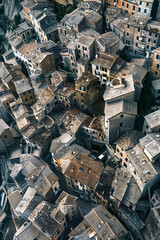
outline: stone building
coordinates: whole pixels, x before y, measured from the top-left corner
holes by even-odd
[[[160,77],[160,48],[156,48],[153,53],[153,60],[151,70],[155,77],[159,79]]]
[[[74,220],[78,214],[79,209],[78,208],[78,198],[75,196],[67,193],[63,191],[58,198],[56,202],[57,208],[59,208],[62,213],[70,220],[68,221],[74,221]]]
[[[5,147],[8,147],[14,144],[15,142],[15,141],[11,132],[10,127],[2,120],[4,119],[0,119],[0,139]]]
[[[122,13],[125,14],[126,17],[129,17],[136,13],[142,13],[148,16],[151,16],[152,9],[153,3],[155,1],[151,0],[148,1],[144,0],[140,1],[138,0],[131,1],[123,0],[108,0],[107,3],[110,7],[111,6],[117,7],[122,9]]]
[[[145,223],[146,225],[147,230],[149,237],[150,240],[154,240],[159,238],[160,236],[160,206],[156,206],[158,207],[151,208],[148,216]]]
[[[150,17],[144,14],[137,13],[137,14],[132,15],[125,23],[125,30],[124,43],[128,46],[130,51],[134,52],[134,54],[142,55],[145,56],[147,51],[150,55],[154,49],[155,50],[159,45],[160,39],[160,26],[159,22],[155,21],[152,21]]]
[[[24,42],[30,41],[34,36],[35,38],[35,33],[36,35],[34,28],[31,24],[26,21],[27,22],[24,22],[18,25],[18,27],[14,30],[15,34],[21,38],[21,40],[22,38]]]
[[[75,85],[77,104],[78,108],[84,111],[92,112],[93,108],[93,105],[98,98],[99,94],[99,92],[97,88],[97,81],[96,77],[92,74],[88,72],[84,73],[83,74],[78,80],[76,80]]]
[[[138,144],[133,148],[128,150],[127,153],[128,160],[127,165],[127,170],[131,173],[135,180],[140,190],[142,195],[141,194],[142,197],[149,193],[148,192],[148,191],[152,191],[160,181],[159,165],[158,161],[154,162],[151,162],[145,154],[143,147],[139,144]]]
[[[44,10],[34,10],[30,12],[30,16],[32,24],[33,25],[36,32],[41,42],[42,41],[51,40],[55,42],[59,41],[58,40],[58,32],[57,30],[58,22],[56,18],[56,16],[50,9],[44,8]]]
[[[33,211],[30,215],[29,217],[29,221],[33,224],[33,226],[37,229],[42,233],[41,236],[42,236],[46,239],[51,239],[58,240],[58,238],[62,237],[63,234],[67,225],[66,219],[63,213],[59,210],[54,207],[54,205],[47,203],[49,202],[42,201]]]
[[[101,240],[106,239],[114,240],[115,239],[120,240],[131,239],[130,233],[128,232],[118,219],[107,210],[104,206],[101,204],[91,210],[86,216],[85,214],[84,220],[75,228],[72,231],[69,235],[70,239],[89,239],[91,235],[92,236],[94,236],[92,238]]]
[[[156,133],[160,132],[160,119],[159,121],[160,117],[159,118],[160,114],[160,110],[156,110],[158,111],[155,111],[145,116],[144,119],[143,127],[142,131],[145,135],[149,133],[154,133],[158,132]]]
[[[91,201],[97,204],[98,204],[98,199],[95,191],[100,179],[101,173],[103,169],[103,164],[100,162],[96,161],[92,158],[86,155],[79,153],[72,160],[68,162],[68,168],[66,165],[66,169],[64,173],[68,187],[80,194],[80,197],[88,201]]]
[[[106,87],[112,79],[114,77],[115,73],[115,68],[117,72],[119,71],[124,64],[125,62],[118,56],[113,54],[105,53],[101,53],[91,62],[92,66],[92,74],[96,76],[97,77],[97,81],[99,85]]]
[[[51,1],[45,0],[41,1],[35,0],[31,1],[33,0],[24,0],[23,2],[22,0],[22,5],[23,9],[20,12],[21,17],[26,20],[26,19],[30,22],[31,22],[30,13],[30,11],[38,9],[51,8],[53,8],[53,3],[49,2]]]
[[[127,151],[128,149],[132,149],[139,141],[139,139],[143,137],[143,134],[140,132],[136,130],[131,130],[133,131],[128,131],[121,136],[116,142],[116,157],[119,159],[120,163],[123,167],[123,168],[127,169],[128,159],[127,155]]]
[[[137,105],[135,102],[126,100],[120,100],[116,102],[106,103],[105,108],[105,124],[106,138],[108,143],[111,143],[116,142],[119,137],[127,131],[133,130],[134,129],[135,121],[137,114]]]
[[[49,72],[54,70],[55,68],[55,64],[54,57],[53,53],[47,51],[45,52],[37,52],[36,48],[37,44],[37,40],[33,39],[29,42],[22,42],[24,41],[15,35],[12,35],[9,41],[13,50],[15,57],[16,57],[22,62],[23,62],[30,71],[31,74],[35,72],[37,70],[41,70],[43,74],[47,74]]]
[[[98,54],[102,52],[105,52],[115,54],[119,54],[120,51],[123,50],[124,46],[124,44],[117,35],[113,32],[107,32],[102,34],[96,38],[96,44],[95,48],[96,54]]]
[[[25,80],[20,80],[15,82],[15,84],[14,82],[17,93],[19,96],[23,104],[34,104],[36,101],[36,96],[35,96],[33,87],[31,87],[27,79],[23,79]]]
[[[102,30],[102,17],[98,12],[93,10],[94,9],[85,9],[77,8],[69,14],[66,14],[62,20],[60,21],[60,25],[58,26],[58,30],[59,38],[62,43],[65,43],[67,39],[70,40],[72,36],[73,37],[78,33],[85,29],[90,28],[98,32],[101,32]]]

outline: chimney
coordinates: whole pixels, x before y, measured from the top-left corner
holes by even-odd
[[[44,8],[44,13],[46,16],[47,10],[47,8]]]

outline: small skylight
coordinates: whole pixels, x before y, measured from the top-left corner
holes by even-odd
[[[102,226],[100,224],[96,227],[98,227],[99,230]]]

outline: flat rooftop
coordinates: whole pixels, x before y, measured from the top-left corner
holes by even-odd
[[[130,94],[135,92],[135,89],[132,75],[128,75],[123,77],[124,81],[123,87],[122,84],[118,87],[118,84],[117,87],[107,87],[105,91],[103,97],[105,102],[106,101],[112,101],[110,100],[115,99]]]
[[[35,49],[37,42],[37,41],[33,39],[32,41],[28,43],[24,43],[18,48],[18,52],[19,52],[23,55],[27,57],[30,57],[33,53]]]

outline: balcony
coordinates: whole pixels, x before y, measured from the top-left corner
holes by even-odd
[[[144,52],[145,52],[145,47],[143,46],[141,47],[137,46],[137,50]]]

